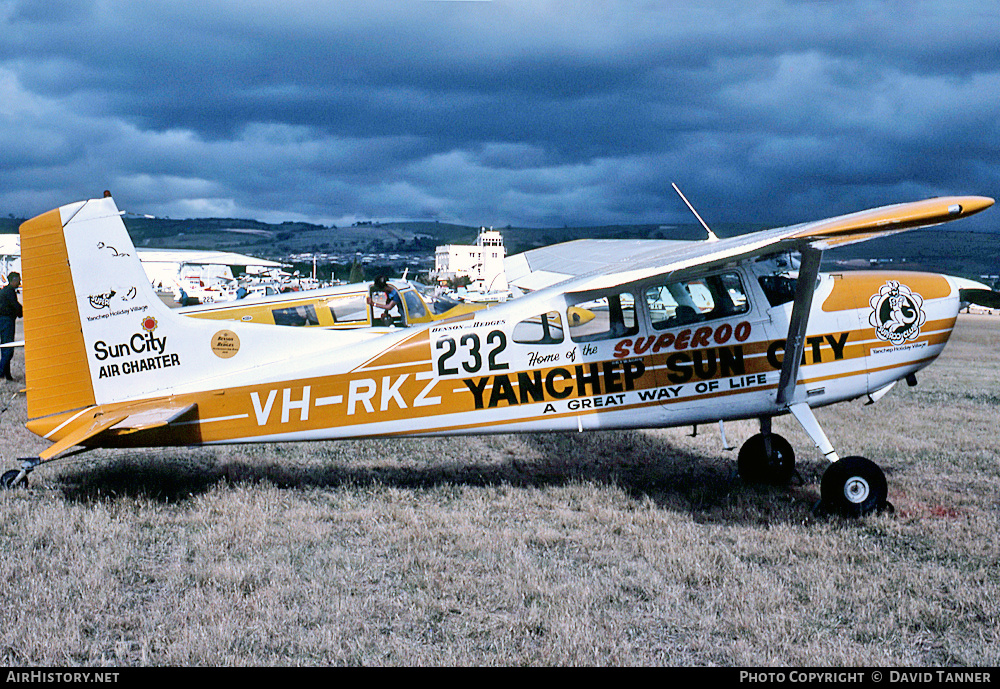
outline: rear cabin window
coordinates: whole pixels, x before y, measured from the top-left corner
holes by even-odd
[[[746,313],[749,309],[749,303],[739,275],[735,273],[723,273],[718,275],[671,282],[647,288],[645,297],[653,329],[663,329],[677,327],[694,323]]]
[[[638,331],[634,296],[627,292],[621,292],[571,303],[567,310],[567,319],[570,336],[574,342],[589,342],[635,335]]]
[[[513,341],[520,344],[554,344],[561,343],[564,338],[561,317],[559,311],[551,311],[522,321],[515,326],[512,335]]]
[[[272,310],[272,315],[276,325],[293,326],[305,327],[306,326],[318,326],[319,322],[314,307],[311,305],[298,306]]]
[[[364,295],[354,295],[346,297],[335,299],[328,302],[328,306],[335,323],[352,323],[367,322],[368,318],[368,314],[367,303]]]

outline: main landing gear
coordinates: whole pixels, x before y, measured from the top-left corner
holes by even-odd
[[[821,450],[831,461],[821,480],[821,499],[817,511],[849,517],[859,517],[892,507],[887,500],[887,480],[879,466],[867,458],[856,456],[839,459],[820,430],[818,437],[813,434],[819,429],[810,412],[802,425],[813,436]],[[771,431],[770,418],[761,418],[761,432],[747,440],[741,448],[738,457],[739,476],[749,483],[776,485],[786,485],[795,473],[795,459],[793,449],[787,440]]]
[[[770,432],[754,435],[743,444],[738,455],[738,473],[746,482],[774,485],[786,485],[791,479],[795,470],[795,457],[793,448],[782,436]]]
[[[826,470],[821,481],[821,501],[819,506],[821,510],[849,517],[859,517],[874,512],[880,512],[891,506],[887,500],[887,482],[884,474],[878,465],[866,458],[858,456],[850,456],[833,462]]]

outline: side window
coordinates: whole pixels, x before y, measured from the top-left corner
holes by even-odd
[[[276,325],[295,326],[318,326],[319,322],[312,304],[299,306],[272,310],[272,314]]]
[[[759,277],[759,282],[770,305],[775,306],[794,301],[797,279],[786,275],[768,275]]]
[[[797,276],[794,272],[799,266],[801,256],[796,252],[786,252],[780,254],[764,256],[755,261],[754,272],[759,276],[758,280],[768,302],[773,307],[794,301],[797,282]]]
[[[571,303],[567,310],[570,337],[575,342],[588,342],[634,335],[638,332],[634,296],[630,293],[625,292],[611,294],[595,299],[589,299]]]
[[[345,297],[339,298],[327,302],[335,323],[348,323],[367,322],[368,318],[367,305],[364,295],[353,295]]]
[[[420,298],[416,291],[412,289],[402,291],[408,316],[411,321],[418,320],[426,317],[427,313],[423,302]]]
[[[677,327],[693,323],[745,313],[749,310],[749,304],[739,275],[735,273],[725,273],[717,275],[667,283],[647,288],[645,297],[653,328],[660,329]]]
[[[552,311],[530,318],[526,319],[517,324],[513,329],[512,338],[515,343],[526,344],[555,344],[563,342],[563,330],[560,313],[556,311]]]

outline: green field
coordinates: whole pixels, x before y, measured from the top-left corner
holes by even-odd
[[[824,464],[806,436],[786,417],[774,423],[798,450],[801,479],[788,489],[749,487],[735,475],[735,452],[723,450],[715,427],[649,431],[342,442],[148,451],[95,451],[36,470],[29,489],[0,493],[0,659],[6,666],[267,665],[449,665],[996,666],[1000,661],[1000,546],[997,541],[1000,476],[1000,318],[962,315],[949,347],[912,388],[900,385],[873,407],[855,401],[816,413],[841,454],[866,454],[885,468],[895,512],[853,521],[813,516]],[[8,383],[2,429],[5,462],[47,446],[24,429],[24,398]],[[727,424],[728,439],[737,444],[756,431],[756,423]]]

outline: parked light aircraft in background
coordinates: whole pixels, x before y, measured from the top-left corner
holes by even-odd
[[[739,452],[738,469],[744,480],[781,483],[793,476],[794,452],[789,443],[771,431],[772,417],[790,412],[831,463],[821,482],[821,502],[829,510],[857,516],[887,505],[886,477],[876,463],[861,457],[840,458],[813,415],[814,408],[860,397],[879,398],[900,378],[915,382],[914,374],[939,356],[956,322],[960,290],[948,276],[912,273],[819,273],[820,256],[825,249],[969,216],[993,205],[993,199],[969,196],[928,199],[725,239],[698,242],[582,240],[526,253],[527,269],[550,270],[549,259],[562,254],[562,281],[492,308],[407,329],[330,330],[280,327],[187,318],[168,308],[151,289],[111,197],[69,204],[21,225],[28,429],[54,444],[2,475],[5,486],[22,485],[35,467],[81,447],[131,447],[315,440],[342,438],[669,427],[737,419],[759,419],[761,432],[747,440]]]
[[[390,280],[401,296],[403,313],[396,307],[389,312],[389,319],[385,319],[383,307],[368,304],[371,283],[360,283],[259,297],[253,297],[204,305],[176,308],[177,313],[202,319],[239,321],[247,323],[304,327],[318,327],[341,330],[369,327],[413,326],[438,321],[482,309],[485,305],[457,303],[428,303],[413,286],[404,281]],[[377,292],[374,299],[385,303],[384,293]]]

